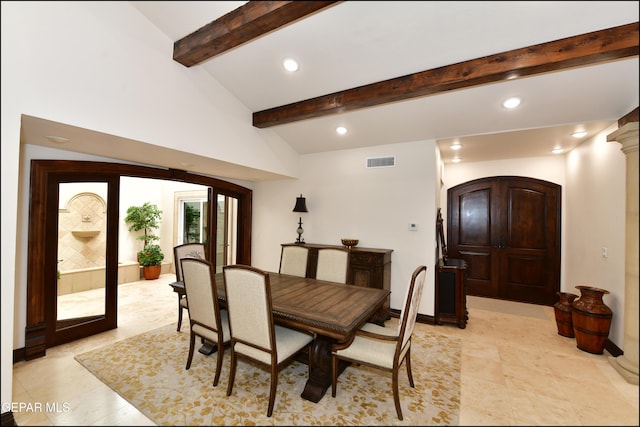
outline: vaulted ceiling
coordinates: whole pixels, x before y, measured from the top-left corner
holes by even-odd
[[[638,106],[638,2],[369,2],[353,1],[299,2],[131,2],[174,41],[174,59],[186,66],[204,68],[252,111],[253,126],[274,130],[300,154],[437,138],[446,162],[454,155],[448,148],[451,141],[458,140],[466,147],[459,155],[466,161],[546,155],[558,144],[569,150],[580,142],[568,136],[573,130],[584,129],[592,136]],[[518,94],[524,101],[517,111],[506,111],[499,105],[505,97]],[[301,61],[299,72],[287,75],[279,63],[287,56]],[[347,135],[335,135],[335,128],[340,125],[349,128]]]
[[[637,109],[639,101],[638,22],[638,1],[471,2],[445,1],[283,1],[261,2],[227,1],[131,1],[132,5],[173,44],[173,61],[210,74],[251,112],[248,119],[260,131],[274,133],[301,154],[435,139],[446,163],[455,155],[448,145],[457,140],[464,146],[457,154],[466,162],[550,155],[555,145],[569,150],[583,141],[569,137],[574,130],[585,130],[590,137]],[[22,123],[27,134],[52,135],[56,131],[79,132],[83,130],[51,128],[54,124],[28,117]],[[234,165],[216,165],[221,175],[243,179],[262,179],[253,171],[233,170]],[[517,110],[505,110],[500,103],[509,96],[520,96],[523,102]],[[281,61],[288,56],[300,61],[300,69],[294,73],[285,72]],[[166,163],[177,156],[165,156],[159,166],[182,168],[180,164]],[[345,126],[349,131],[343,136],[335,133],[336,126]]]

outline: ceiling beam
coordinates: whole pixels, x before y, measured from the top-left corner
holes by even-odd
[[[242,6],[230,12],[174,43],[173,59],[187,67],[193,66],[247,42],[262,36],[274,30],[294,22],[339,2],[340,1],[250,1]]]
[[[363,108],[466,88],[575,67],[592,65],[618,59],[639,55],[639,22],[629,24],[584,34],[475,59],[403,76],[321,96],[253,113],[253,127],[264,128],[351,111]]]

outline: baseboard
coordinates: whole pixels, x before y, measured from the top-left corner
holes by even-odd
[[[617,357],[624,354],[624,352],[614,343],[608,339],[607,340],[605,344],[605,350],[610,353],[613,357]]]
[[[13,362],[14,364],[18,362],[26,360],[26,351],[24,347],[21,348],[13,350]]]

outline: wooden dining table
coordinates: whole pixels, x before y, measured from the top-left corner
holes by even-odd
[[[355,335],[356,331],[368,321],[382,305],[390,294],[389,290],[369,288],[269,272],[269,279],[271,287],[274,322],[280,325],[315,333],[316,337],[312,343],[309,356],[309,376],[301,397],[315,403],[319,402],[331,384],[332,371],[331,364],[331,349],[334,344],[350,341]],[[223,307],[226,303],[222,272],[215,275],[218,297]],[[184,284],[175,281],[171,285],[176,293],[184,293]]]

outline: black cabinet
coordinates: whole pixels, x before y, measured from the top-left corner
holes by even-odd
[[[467,265],[464,260],[447,258],[446,260],[440,259],[436,267],[435,288],[435,320],[436,324],[450,323],[457,324],[459,328],[465,329],[468,318],[468,314],[466,306],[466,271]]]

